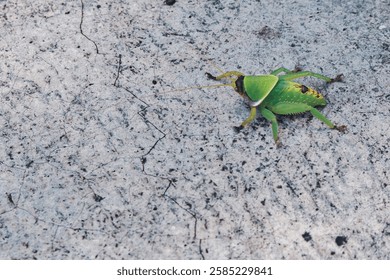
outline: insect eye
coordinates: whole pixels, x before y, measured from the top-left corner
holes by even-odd
[[[245,93],[243,79],[244,81],[244,76],[239,76],[235,82],[236,87],[236,91],[242,95]]]

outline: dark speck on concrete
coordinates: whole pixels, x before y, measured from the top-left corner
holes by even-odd
[[[305,232],[302,236],[304,239],[304,240],[308,242],[308,241],[312,240],[312,237],[309,232]]]
[[[341,246],[347,243],[347,237],[345,236],[337,236],[335,240],[336,244],[339,246]]]
[[[176,2],[176,0],[166,0],[165,3],[167,5],[174,5]]]
[[[93,197],[96,202],[100,202],[105,198],[96,194],[95,193]]]

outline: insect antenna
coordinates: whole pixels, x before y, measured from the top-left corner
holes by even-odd
[[[209,61],[206,62],[208,63],[220,72],[221,72],[221,74],[225,73],[227,71],[224,71],[215,64],[213,62]]]
[[[208,63],[216,69],[222,74],[224,74],[227,72],[223,70],[216,65],[212,62],[211,61],[207,61],[207,63]],[[234,88],[235,81],[237,79],[235,79],[231,77],[225,77],[228,78],[232,83],[231,87],[232,86],[234,89],[235,87]]]
[[[213,85],[201,86],[197,86],[184,88],[171,90],[170,91],[166,91],[163,93],[177,92],[190,90],[195,89],[209,88],[226,87],[230,86],[234,88],[234,83],[229,83],[231,84],[219,84]]]
[[[236,79],[231,77],[224,77],[224,79],[226,79],[230,80],[230,83],[224,83],[211,85],[201,86],[197,86],[184,88],[171,90],[167,91],[164,91],[164,93],[167,93],[185,91],[195,89],[210,88],[225,87],[229,87],[229,86],[235,89],[236,87],[235,83]],[[210,61],[207,60],[208,65],[209,64],[216,69],[222,74],[223,74],[227,73]],[[210,74],[206,73],[209,77],[210,78],[215,77]]]

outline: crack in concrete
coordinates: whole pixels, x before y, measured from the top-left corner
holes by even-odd
[[[180,204],[177,200],[167,194],[168,191],[171,186],[175,186],[172,180],[167,178],[164,179],[166,179],[170,182],[169,183],[162,196],[169,200],[170,200],[180,207],[182,209],[191,215],[194,219],[194,228],[193,239],[195,240],[197,237],[197,228],[198,218],[196,214],[187,208],[186,208]],[[149,175],[152,176],[154,175]],[[159,178],[161,178],[160,176]]]
[[[176,187],[172,179],[147,173],[145,169],[146,158],[154,149],[158,143],[166,137],[166,133],[165,133],[152,122],[147,119],[143,113],[150,107],[150,105],[126,88],[122,88],[128,92],[135,98],[144,104],[145,106],[143,109],[137,112],[139,116],[143,119],[145,123],[152,126],[152,127],[163,135],[157,139],[147,152],[140,157],[141,162],[142,166],[142,170],[145,175],[165,180],[167,180],[169,183],[167,187],[162,195],[166,200],[170,200],[180,208],[190,214],[194,221],[194,225],[193,240],[197,240],[197,229],[198,219],[197,214],[182,205],[174,198],[168,195],[167,193],[171,186]],[[205,259],[203,252],[201,248],[201,238],[199,241],[199,252],[202,259]],[[119,74],[120,63],[119,61],[118,71],[118,75],[114,83],[114,86],[117,82]],[[121,59],[121,56],[118,58]]]
[[[199,239],[199,254],[200,254],[202,259],[205,260],[205,258],[203,254],[202,245],[202,239]]]
[[[140,157],[141,162],[143,166],[142,170],[144,171],[144,164],[146,161],[146,156],[148,156],[160,141],[166,137],[166,134],[153,123],[147,119],[143,113],[151,106],[148,103],[141,99],[127,88],[121,87],[129,93],[135,98],[141,102],[146,106],[136,113],[142,118],[145,123],[145,124],[150,125],[156,130],[160,133],[162,134],[162,136],[158,138],[148,151],[141,156]]]
[[[152,122],[146,118],[145,113],[150,106],[147,102],[138,97],[138,96],[128,89],[119,85],[118,82],[120,72],[121,62],[121,55],[119,55],[119,59],[117,76],[113,84],[118,87],[122,88],[130,94],[146,106],[136,113],[143,119],[146,124],[151,126],[160,133],[163,135],[158,138],[155,142],[146,153],[139,157],[141,161],[142,167],[142,172],[147,176],[158,178],[163,180],[167,180],[169,182],[167,187],[162,195],[166,200],[170,200],[180,208],[189,214],[194,219],[194,223],[193,240],[197,240],[197,230],[198,218],[195,212],[194,212],[180,204],[176,199],[168,195],[167,193],[171,186],[175,186],[173,179],[161,176],[150,174],[145,170],[146,157],[154,150],[158,143],[166,137],[166,133],[159,128]],[[201,238],[199,241],[199,252],[202,259],[205,259],[203,252],[201,248]]]
[[[119,54],[119,58],[117,59],[119,59],[118,63],[117,74],[115,80],[113,84],[114,86],[118,86],[118,84],[117,83],[120,75],[122,60],[122,56],[123,55]]]
[[[80,32],[84,37],[95,45],[96,53],[99,54],[99,50],[97,45],[96,42],[91,39],[86,35],[84,33],[82,28],[84,17],[84,4],[82,0],[80,0],[81,4],[81,15],[80,24],[79,26]]]

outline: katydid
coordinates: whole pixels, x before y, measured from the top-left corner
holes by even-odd
[[[341,131],[345,130],[346,126],[336,126],[315,108],[315,106],[325,106],[326,102],[323,96],[315,90],[306,86],[292,81],[298,78],[310,76],[323,80],[329,83],[341,81],[343,76],[339,74],[336,78],[332,79],[328,77],[314,72],[297,70],[291,71],[285,68],[279,68],[267,75],[247,76],[240,72],[236,71],[228,71],[218,76],[214,76],[209,73],[205,73],[209,78],[218,81],[227,78],[232,82],[227,84],[213,85],[216,86],[230,86],[246,100],[251,108],[249,117],[242,122],[239,128],[243,128],[249,124],[255,119],[258,108],[263,117],[271,122],[273,137],[276,143],[278,142],[278,124],[275,114],[284,115],[298,114],[308,112],[331,128]],[[278,74],[285,72],[282,76]]]

